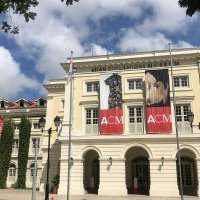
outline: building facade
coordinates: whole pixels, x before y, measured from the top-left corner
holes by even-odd
[[[180,192],[177,156],[176,127],[177,127],[180,143],[180,151],[182,174],[183,191],[184,195],[200,196],[200,129],[199,125],[200,119],[200,48],[193,48],[191,49],[178,49],[172,51],[173,65],[173,72],[171,75],[170,66],[170,56],[169,51],[158,51],[119,55],[94,56],[90,57],[81,57],[73,59],[73,67],[74,71],[73,82],[72,106],[70,111],[70,84],[67,84],[65,79],[55,80],[50,81],[46,87],[48,91],[47,103],[46,126],[46,130],[53,125],[53,120],[56,115],[62,117],[62,130],[53,133],[51,142],[52,148],[55,148],[51,155],[51,178],[57,174],[60,174],[59,194],[66,194],[67,190],[67,171],[69,135],[69,114],[71,111],[72,117],[72,140],[70,178],[70,195],[80,195],[88,193],[92,193],[100,195],[114,195],[141,194],[153,196],[178,196]],[[172,114],[172,130],[170,134],[148,134],[146,126],[145,113],[146,106],[144,100],[143,83],[146,70],[152,70],[155,69],[169,69],[170,95],[171,110]],[[119,135],[114,134],[108,135],[102,135],[99,130],[99,82],[102,75],[108,73],[116,73],[120,75],[122,84],[123,133]],[[43,155],[43,168],[44,170],[47,156],[47,134],[44,138]],[[188,111],[194,112],[194,120],[191,126],[188,120]],[[176,104],[174,109],[173,105],[172,90],[172,80],[175,88],[175,100]],[[67,62],[61,64],[65,71],[68,72],[70,64]],[[45,180],[45,176],[40,185],[41,191],[44,190]],[[175,126],[175,116],[177,121],[177,126]]]
[[[21,117],[25,116],[30,120],[31,124],[31,134],[30,138],[29,151],[27,167],[26,178],[26,188],[32,188],[33,175],[34,171],[35,155],[35,150],[37,150],[37,189],[40,185],[40,180],[42,176],[42,139],[42,133],[38,126],[38,122],[41,117],[46,115],[46,99],[40,98],[39,99],[31,101],[23,99],[20,99],[16,101],[12,101],[2,100],[0,102],[0,116],[7,117],[13,120],[14,126],[14,135],[10,165],[8,172],[7,181],[7,187],[14,187],[17,180],[18,166],[18,160],[19,138],[19,126]],[[35,140],[37,140],[37,149],[35,144]]]

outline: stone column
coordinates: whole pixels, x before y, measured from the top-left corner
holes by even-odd
[[[70,114],[69,116],[70,110],[70,86],[69,81],[68,83],[66,79],[65,87],[65,91],[64,108],[64,117],[62,125],[62,130],[58,139],[61,143],[61,147],[60,164],[60,182],[58,192],[58,194],[67,194],[67,188],[68,162],[68,148],[69,132],[69,128]]]
[[[100,183],[98,193],[100,195],[109,195],[114,196],[118,195],[120,196],[127,195],[126,185],[125,180],[125,160],[123,159],[112,159],[112,163],[108,161],[110,160],[108,159],[103,159],[101,160],[100,161]]]
[[[70,195],[81,195],[85,194],[85,192],[83,182],[83,160],[78,159],[74,159],[71,167],[71,171],[70,186],[71,186],[70,189]]]
[[[177,181],[176,162],[176,160],[174,159],[164,159],[162,163],[161,157],[157,159],[151,159],[150,162],[150,196],[170,196],[175,197],[179,196],[179,193]]]
[[[60,166],[60,181],[58,190],[58,194],[65,194],[66,196],[67,192],[67,178],[68,162],[68,150],[67,152],[68,147],[67,142],[63,139],[62,141],[60,137],[61,145],[61,149]]]

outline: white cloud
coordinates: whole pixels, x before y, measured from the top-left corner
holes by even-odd
[[[146,2],[152,10],[151,14],[144,18],[140,24],[139,26],[138,24],[137,30],[148,32],[153,31],[163,31],[173,33],[177,33],[175,32],[180,31],[179,33],[184,33],[184,29],[188,30],[187,29],[188,25],[196,19],[194,16],[194,18],[190,18],[186,16],[185,11],[184,9],[179,7],[178,2],[173,0],[162,1],[158,0],[146,0]]]
[[[26,89],[30,89],[37,90],[41,89],[39,84],[36,80],[29,78],[24,74],[21,72],[19,64],[14,60],[11,54],[7,49],[2,46],[0,46],[0,69],[1,73],[0,84],[0,97],[5,98],[12,98],[17,96],[17,94],[25,90]]]
[[[158,32],[154,33],[150,33],[146,34],[138,32],[137,32],[133,29],[129,29],[121,40],[119,44],[119,48],[123,51],[143,51],[160,50],[167,49],[168,47],[168,43],[171,42],[169,43],[173,42],[163,34]],[[184,41],[179,41],[175,44],[173,44],[173,48],[179,48],[188,47],[192,47],[192,45]]]
[[[174,44],[174,48],[191,48],[196,46],[190,44],[190,43],[183,41],[177,41],[179,42]]]
[[[94,55],[105,55],[109,53],[112,53],[110,52],[105,48],[102,47],[102,46],[95,44],[91,44],[91,53]]]
[[[163,34],[159,33],[157,33],[153,35],[143,35],[139,33],[138,34],[135,30],[131,29],[132,30],[129,30],[121,40],[119,46],[120,47],[122,51],[134,51],[138,50],[143,51],[153,50],[158,50],[166,48],[168,43],[169,43],[169,39],[168,41]]]
[[[20,34],[15,37],[16,41],[23,50],[25,55],[33,57],[36,61],[36,70],[45,75],[45,79],[64,77],[64,73],[59,64],[60,62],[64,62],[69,55],[71,50],[73,50],[75,56],[80,56],[87,55],[89,51],[88,50],[92,45],[96,55],[97,54],[104,54],[108,51],[98,43],[92,44],[87,43],[86,40],[91,38],[96,30],[91,27],[89,22],[93,22],[101,28],[102,19],[106,20],[111,17],[120,16],[125,16],[133,21],[134,27],[123,26],[127,31],[122,34],[117,46],[123,51],[132,50],[140,50],[161,49],[166,48],[169,38],[166,37],[165,33],[167,32],[171,34],[178,33],[184,33],[195,18],[190,19],[185,16],[185,10],[179,7],[177,1],[171,0],[166,1],[156,0],[99,0],[82,0],[72,6],[67,7],[58,0],[47,0],[45,1],[40,1],[40,5],[36,9],[38,15],[35,21],[28,23],[24,23],[22,17],[15,16],[13,20],[16,23],[20,25]],[[179,46],[191,46],[185,41],[178,41]],[[106,38],[108,36],[106,33],[101,35]],[[101,41],[105,39],[102,37]]]

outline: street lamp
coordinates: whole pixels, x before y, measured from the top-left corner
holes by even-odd
[[[49,200],[49,177],[50,161],[50,140],[52,132],[52,127],[50,127],[47,132],[48,132],[48,149],[47,164],[47,171],[46,180],[45,195],[45,200]],[[56,116],[54,119],[54,124],[56,128],[56,131],[58,131],[58,128],[61,122],[60,117]],[[42,130],[42,132],[43,132],[46,120],[45,122],[45,120],[42,116],[39,120],[39,126]]]
[[[33,141],[33,145],[35,150],[34,161],[34,170],[32,184],[32,200],[36,200],[36,191],[37,177],[37,155],[38,147],[37,149],[38,145],[38,141],[39,143],[38,139],[35,138]]]
[[[42,131],[42,133],[46,122],[46,121],[43,116],[39,119],[38,125],[40,129],[41,127]]]
[[[194,113],[190,110],[189,112],[188,110],[187,118],[188,116],[188,120],[190,123],[192,133],[193,133],[193,129],[192,125],[194,118]]]

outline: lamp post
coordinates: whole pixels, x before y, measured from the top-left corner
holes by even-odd
[[[176,137],[177,153],[178,169],[179,180],[180,190],[179,190],[180,192],[181,200],[184,200],[183,191],[183,183],[182,176],[181,161],[180,152],[180,148],[179,133],[177,123],[177,119],[175,115],[175,129]],[[174,87],[173,72],[173,61],[172,56],[171,43],[169,43],[170,62],[170,67],[172,82],[172,92],[174,113],[176,110],[176,104],[175,91]]]
[[[49,177],[50,161],[50,140],[52,132],[52,127],[51,127],[47,130],[48,134],[48,148],[47,163],[47,171],[46,180],[45,195],[45,200],[49,200]],[[56,131],[58,130],[58,126],[59,126],[61,122],[60,117],[56,116],[54,119],[54,124],[56,128],[55,132]],[[39,126],[42,130],[42,133],[45,125],[46,120],[45,122],[45,120],[42,116],[39,120]]]
[[[34,165],[34,171],[33,175],[32,190],[32,200],[36,200],[36,191],[37,177],[37,155],[38,151],[37,153],[38,150],[37,145],[38,147],[38,140],[36,139],[34,139],[33,144],[35,146],[34,150],[35,148],[35,152]]]
[[[192,125],[194,118],[194,113],[190,110],[189,110],[187,115],[188,119],[188,120],[190,123],[192,134],[193,132],[193,125]]]

